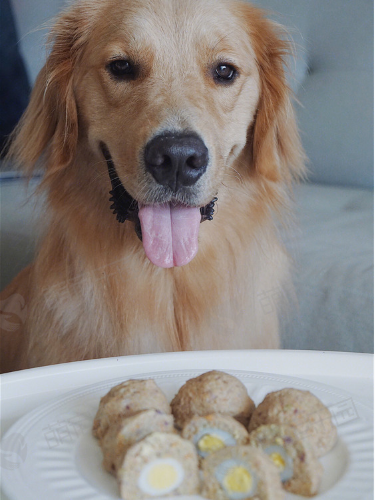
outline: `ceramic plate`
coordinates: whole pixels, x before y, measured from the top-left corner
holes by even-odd
[[[115,479],[101,467],[101,451],[96,440],[91,433],[92,423],[101,397],[113,387],[127,378],[118,378],[91,385],[69,393],[28,413],[9,429],[1,443],[2,465],[2,488],[7,496],[14,499],[117,499],[119,495]],[[290,387],[309,390],[329,407],[338,430],[338,440],[333,450],[321,459],[324,469],[324,475],[317,499],[371,499],[373,487],[373,414],[371,409],[339,389],[303,379],[245,371],[227,371],[240,379],[257,405],[268,392]],[[139,374],[130,378],[135,379],[153,378],[170,400],[186,380],[195,377],[204,371],[170,371]],[[288,499],[298,499],[294,496],[288,495]]]

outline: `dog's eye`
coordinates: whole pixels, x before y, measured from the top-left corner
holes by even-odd
[[[228,64],[221,63],[215,68],[214,75],[214,79],[219,83],[228,83],[234,80],[237,75],[237,71],[232,65]]]
[[[119,59],[113,61],[109,63],[107,67],[110,73],[115,77],[121,79],[131,79],[135,78],[135,67],[127,60],[123,59]]]

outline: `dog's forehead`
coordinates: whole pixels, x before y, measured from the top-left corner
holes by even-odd
[[[239,42],[243,42],[242,48],[247,49],[248,39],[244,30],[239,13],[236,9],[237,2],[233,0],[116,0],[106,12],[108,24],[112,31],[112,38],[121,39],[136,50],[147,46],[151,49],[163,49],[166,44],[170,50],[172,43],[180,53],[183,47],[188,47],[191,54],[191,47],[200,45],[219,51],[223,49],[237,51]]]

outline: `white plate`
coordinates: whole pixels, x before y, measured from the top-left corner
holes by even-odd
[[[115,499],[119,496],[115,479],[103,470],[101,463],[101,451],[91,432],[92,423],[101,397],[107,393],[110,388],[128,378],[118,378],[81,388],[40,407],[24,416],[8,430],[1,443],[2,455],[2,487],[7,496],[14,499]],[[329,406],[338,429],[339,439],[334,449],[321,459],[325,472],[317,499],[371,499],[373,486],[373,416],[372,409],[357,401],[343,391],[332,387],[302,379],[247,371],[227,371],[240,379],[257,405],[268,392],[287,387],[291,387],[309,390]],[[170,371],[132,375],[132,379],[153,378],[170,400],[185,381],[206,371]]]

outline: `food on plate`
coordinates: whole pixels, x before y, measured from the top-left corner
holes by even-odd
[[[309,440],[312,445],[317,456],[319,457],[331,450],[335,443],[337,438],[337,432],[336,428],[332,422],[331,414],[327,407],[315,396],[311,392],[292,388],[288,388],[269,393],[253,412],[249,425],[249,432],[264,424],[272,424],[289,425],[295,427],[300,437],[305,440]]]
[[[121,420],[143,410],[154,409],[166,414],[170,414],[171,410],[167,399],[164,394],[152,379],[142,380],[128,380],[112,388],[100,401],[99,408],[95,417],[93,425],[93,435],[101,440],[109,427],[118,425]]]
[[[123,499],[148,499],[201,494],[209,499],[284,499],[284,489],[299,496],[312,496],[317,495],[324,469],[317,458],[332,449],[337,439],[337,431],[328,408],[310,392],[292,388],[287,388],[269,393],[256,408],[245,387],[236,377],[221,371],[210,371],[187,381],[179,390],[169,405],[166,397],[153,380],[129,380],[114,387],[101,399],[93,426],[93,434],[98,438],[103,454],[103,467],[116,476]],[[204,490],[199,491],[202,477]],[[181,432],[181,436],[176,432],[175,425]],[[199,467],[203,471],[200,478]]]
[[[177,394],[171,402],[172,412],[175,418],[175,423],[178,428],[183,428],[186,421],[195,415],[202,416],[214,413],[221,413],[229,415],[233,417],[246,426],[255,407],[254,403],[248,394],[245,385],[235,377],[226,373],[218,371],[210,371],[187,381],[180,389]]]
[[[202,495],[209,499],[284,499],[284,493],[278,470],[274,463],[261,449],[247,445],[224,448],[210,454],[202,461],[203,483],[203,490]]]
[[[170,414],[162,414],[159,410],[151,409],[150,410],[142,411],[130,417],[126,418],[117,425],[112,425],[104,435],[100,442],[103,455],[103,467],[114,475],[122,463],[127,450],[135,443],[141,440],[151,433],[156,432],[175,433],[173,416]]]
[[[123,463],[117,474],[122,499],[149,499],[167,496],[172,497],[199,494],[199,480],[198,457],[194,445],[176,434],[154,432],[128,449]]]
[[[245,427],[235,419],[230,416],[222,414],[212,414],[205,416],[195,416],[186,422],[182,431],[182,437],[186,439],[191,440],[194,444],[200,457],[203,458],[215,451],[225,447],[245,444],[249,436]]]
[[[316,456],[312,446],[309,441],[300,439],[295,428],[289,426],[271,424],[260,426],[250,433],[249,444],[256,447],[260,447],[273,461],[278,468],[283,485],[286,490],[299,495],[306,496],[315,496],[318,490],[323,472],[323,469]]]

